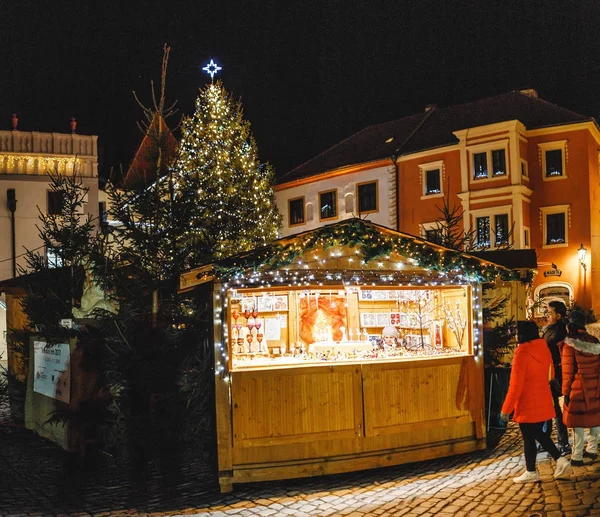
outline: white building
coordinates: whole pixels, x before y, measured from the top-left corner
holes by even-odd
[[[15,130],[0,131],[0,281],[18,275],[18,268],[26,265],[24,253],[26,249],[33,250],[42,247],[42,242],[38,234],[39,212],[47,214],[61,208],[51,190],[47,171],[64,174],[72,174],[74,170],[83,177],[83,182],[89,189],[87,202],[84,208],[84,214],[90,214],[97,219],[99,210],[98,189],[98,165],[97,136],[89,135],[32,132]],[[0,299],[0,353],[6,361],[6,317],[3,295]],[[16,200],[16,206],[10,200]]]

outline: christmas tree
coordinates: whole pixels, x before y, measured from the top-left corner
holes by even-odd
[[[183,120],[179,157],[174,168],[175,196],[182,203],[191,203],[202,209],[190,210],[189,228],[183,245],[192,245],[196,248],[191,251],[190,266],[264,245],[276,238],[281,218],[275,205],[273,188],[274,174],[272,167],[259,161],[257,146],[251,132],[249,122],[244,120],[241,106],[223,87],[219,80],[199,90],[194,115]]]

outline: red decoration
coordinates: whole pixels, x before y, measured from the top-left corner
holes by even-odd
[[[76,132],[77,122],[76,118],[74,117],[73,116],[70,120],[70,124],[71,132],[74,133]]]

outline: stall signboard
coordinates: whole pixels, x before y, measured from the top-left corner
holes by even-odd
[[[34,391],[43,395],[60,400],[66,403],[70,403],[70,349],[69,344],[57,344],[49,345],[45,342],[41,341],[34,341],[34,383],[33,387]]]

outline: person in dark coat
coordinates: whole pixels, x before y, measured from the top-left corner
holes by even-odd
[[[578,311],[571,311],[567,328],[567,337],[559,346],[562,350],[562,390],[564,397],[564,421],[567,427],[573,428],[574,437],[571,465],[576,466],[582,466],[584,456],[596,459],[600,434],[600,341],[595,337],[587,333],[585,327],[585,315]],[[584,428],[590,428],[587,448],[584,452]]]
[[[561,365],[561,355],[558,346],[565,338],[567,334],[564,319],[566,316],[566,307],[564,303],[560,301],[552,301],[548,303],[546,315],[547,326],[544,327],[542,336],[546,341],[551,353],[555,372],[555,385],[556,389],[552,391],[556,417],[552,420],[548,420],[544,425],[544,431],[549,437],[552,432],[552,426],[553,420],[557,431],[558,448],[563,455],[569,454],[571,450],[569,443],[569,439],[568,430],[563,421],[563,416],[559,400],[561,393],[562,372]]]
[[[514,411],[514,419],[519,425],[523,437],[526,472],[513,479],[513,483],[528,483],[541,481],[536,470],[536,441],[540,443],[556,461],[554,478],[559,479],[567,476],[571,466],[568,460],[562,456],[551,439],[542,431],[543,423],[555,415],[554,406],[549,384],[549,371],[553,370],[551,354],[545,341],[539,337],[538,325],[531,321],[517,321],[518,346],[514,355],[508,391],[501,410],[501,419],[507,422],[510,414]]]

